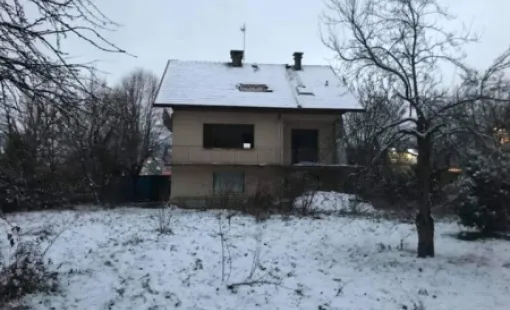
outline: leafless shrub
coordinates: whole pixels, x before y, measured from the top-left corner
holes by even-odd
[[[47,263],[44,259],[45,254],[60,234],[55,237],[43,251],[40,245],[44,238],[39,238],[35,241],[25,241],[20,239],[20,227],[13,225],[0,215],[0,220],[8,228],[6,235],[8,242],[7,249],[1,249],[4,254],[0,256],[0,306],[8,306],[19,305],[20,298],[28,294],[39,292],[44,292],[49,293],[57,291],[59,286],[58,275],[56,272],[50,272],[47,268]]]
[[[51,272],[47,270],[47,266],[44,260],[44,257],[39,248],[38,244],[26,242],[19,245],[15,253],[15,261],[0,271],[0,305],[13,301],[17,301],[25,295],[37,292],[44,292],[48,293],[57,291],[59,286],[58,275],[56,272]]]
[[[219,214],[218,219],[219,231],[219,235],[221,242],[221,277],[222,283],[229,280],[232,268],[232,258],[230,248],[230,244],[226,241],[228,241],[225,234],[223,225],[222,216],[223,215]],[[228,263],[228,272],[226,269]],[[230,225],[230,217],[228,222]]]
[[[166,234],[173,234],[173,231],[171,227],[171,223],[172,217],[171,208],[168,207],[164,204],[163,203],[159,209],[158,207],[157,214],[157,218],[158,230],[159,234],[163,235]]]
[[[272,191],[270,183],[265,181],[258,181],[255,195],[249,198],[245,206],[244,212],[253,215],[257,221],[263,221],[269,218],[271,214],[280,211],[279,206],[277,205],[275,196]]]
[[[30,234],[20,234],[21,228],[9,222],[7,218],[0,213],[0,222],[7,228],[6,235],[9,242],[7,251],[0,251],[0,300],[0,306],[14,303],[19,305],[20,298],[28,294],[39,292],[54,293],[59,289],[58,272],[49,272],[48,267],[51,264],[51,260],[46,260],[45,256],[58,238],[69,228],[74,226],[79,217],[77,217],[66,225],[51,238],[47,229],[43,230],[34,240],[22,238],[30,236]]]
[[[317,177],[306,172],[297,172],[289,175],[284,181],[284,195],[288,200],[290,204],[290,209],[298,214],[305,215],[310,215],[314,213],[313,206],[315,196],[317,191],[320,186],[320,183]]]
[[[263,232],[264,231],[260,230],[256,237],[257,244],[255,249],[253,253],[252,264],[248,274],[244,280],[239,282],[234,282],[227,285],[228,289],[235,293],[237,288],[241,286],[251,286],[266,285],[266,284],[278,286],[281,284],[281,278],[273,272],[273,270],[267,268],[262,265],[260,261],[260,255]],[[264,272],[262,275],[256,276],[258,271]]]
[[[317,178],[307,173],[293,173],[286,177],[281,183],[277,183],[266,180],[257,180],[255,193],[251,196],[244,196],[227,189],[223,190],[219,193],[212,195],[206,199],[206,209],[229,210],[230,217],[238,213],[248,214],[254,216],[257,221],[263,221],[269,218],[273,214],[280,214],[288,216],[293,213],[303,215],[312,215],[316,212],[313,208],[317,190],[321,186]]]
[[[221,193],[217,193],[212,195],[206,199],[206,209],[225,210],[231,210],[242,211],[243,209],[242,205],[243,201],[242,197],[238,194],[231,190],[225,189]]]
[[[317,211],[313,209],[314,198],[316,197],[316,191],[314,190],[310,190],[300,197],[299,204],[296,211],[301,212],[302,215],[309,215]]]

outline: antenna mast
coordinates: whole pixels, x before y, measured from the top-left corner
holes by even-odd
[[[242,33],[243,31],[243,60],[246,60],[246,26],[245,22],[241,28],[240,29]]]

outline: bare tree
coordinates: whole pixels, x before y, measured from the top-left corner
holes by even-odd
[[[155,75],[142,69],[138,69],[122,78],[118,85],[112,88],[108,87],[105,82],[97,79],[93,74],[87,83],[87,89],[82,95],[82,100],[75,111],[75,117],[70,117],[66,127],[67,138],[66,142],[70,150],[68,167],[82,172],[83,180],[98,201],[102,200],[108,192],[108,188],[120,175],[135,177],[139,175],[144,161],[158,149],[160,128],[156,126],[157,116],[152,107],[157,88],[157,79]]]
[[[122,79],[120,83],[114,90],[116,98],[117,104],[115,109],[121,117],[120,132],[122,147],[125,155],[123,158],[124,165],[129,168],[129,172],[134,175],[139,175],[143,164],[147,158],[153,156],[160,146],[162,126],[157,125],[163,121],[158,119],[161,115],[151,108],[156,96],[158,85],[158,78],[154,73],[141,69],[136,69]]]
[[[6,129],[3,135],[6,141],[4,153],[0,158],[0,174],[2,181],[2,189],[10,189],[5,191],[0,190],[1,194],[5,199],[5,209],[21,205],[25,206],[30,205],[34,208],[44,208],[51,204],[60,205],[56,202],[61,200],[66,182],[60,176],[62,166],[62,159],[66,155],[65,150],[61,147],[63,118],[61,113],[55,104],[51,104],[59,99],[49,102],[43,98],[29,98],[22,95],[18,100],[17,111],[13,111],[12,117],[8,117],[11,111],[7,110],[5,121]],[[7,202],[10,196],[15,199],[12,204]],[[32,200],[35,196],[39,199]]]
[[[89,82],[89,88],[84,95],[85,100],[81,103],[77,113],[81,116],[70,119],[71,127],[68,131],[68,142],[73,150],[73,157],[78,159],[73,162],[81,163],[84,178],[98,201],[104,198],[108,187],[115,178],[122,175],[135,177],[140,174],[144,161],[149,157],[153,156],[159,145],[159,137],[160,129],[157,125],[157,116],[152,107],[157,88],[157,79],[155,75],[142,69],[138,69],[123,77],[118,85],[112,88],[108,87],[105,82],[97,80],[93,75]]]
[[[433,257],[435,253],[434,246],[434,224],[431,215],[431,155],[434,149],[434,142],[439,136],[448,135],[451,130],[450,121],[455,108],[480,103],[481,100],[501,100],[494,97],[495,91],[488,94],[487,90],[496,87],[504,87],[496,77],[501,71],[509,67],[509,55],[508,51],[496,60],[482,75],[463,64],[464,55],[461,48],[464,44],[475,40],[468,33],[460,34],[446,31],[438,25],[442,22],[452,20],[452,16],[434,0],[327,0],[328,10],[323,19],[328,31],[323,37],[324,44],[334,51],[340,64],[340,71],[347,80],[356,80],[367,75],[371,75],[391,86],[392,94],[403,102],[402,108],[407,110],[406,116],[380,127],[378,132],[396,129],[389,143],[408,137],[414,138],[418,149],[417,176],[420,193],[419,211],[416,218],[416,224],[418,232],[418,257]],[[463,74],[463,83],[454,89],[448,89],[443,82],[442,69],[449,65],[458,68]],[[343,31],[340,36],[337,32],[337,27],[341,27]]]
[[[97,202],[101,199],[103,190],[107,187],[114,176],[121,174],[120,159],[121,152],[117,135],[120,121],[120,115],[115,109],[117,101],[106,82],[98,79],[94,74],[87,80],[82,80],[88,86],[81,96],[82,99],[72,114],[67,120],[65,129],[62,133],[65,137],[65,146],[68,150],[66,161],[67,169],[81,176],[78,187],[92,194]]]
[[[86,88],[79,77],[83,71],[92,69],[89,64],[79,64],[70,62],[69,54],[62,48],[62,41],[69,37],[74,37],[86,42],[96,48],[106,52],[126,53],[107,40],[101,33],[118,26],[106,17],[95,5],[92,0],[69,0],[65,1],[45,0],[0,0],[0,39],[1,43],[0,52],[0,102],[5,109],[17,110],[20,97],[45,99],[47,104],[54,104],[63,110],[76,101],[80,92]]]
[[[369,166],[380,159],[391,142],[395,129],[381,131],[381,129],[391,124],[402,117],[401,100],[392,94],[390,87],[370,77],[362,80],[356,85],[358,97],[361,103],[365,109],[365,113],[351,113],[344,116],[346,134],[345,135],[345,140],[348,152],[349,160],[351,164],[365,165]]]

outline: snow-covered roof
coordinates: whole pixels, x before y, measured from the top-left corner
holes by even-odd
[[[246,63],[241,67],[233,67],[224,62],[189,61],[169,60],[167,64],[154,105],[175,107],[184,106],[239,107],[289,109],[295,108],[314,109],[349,110],[364,110],[357,100],[341,82],[330,66],[318,65],[303,65],[301,70],[295,70],[283,64],[254,64]],[[238,89],[240,84],[266,84],[269,91],[258,92],[242,91]]]

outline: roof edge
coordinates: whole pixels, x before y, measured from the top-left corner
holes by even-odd
[[[288,107],[290,108],[280,107],[262,107],[240,106],[233,106],[219,105],[215,106],[209,105],[199,105],[191,104],[193,105],[173,104],[162,104],[154,103],[153,107],[163,107],[172,108],[173,111],[180,110],[205,110],[228,111],[235,111],[242,112],[240,111],[263,112],[283,112],[304,113],[302,112],[319,114],[336,113],[334,112],[341,114],[349,112],[365,112],[364,108],[357,109],[353,108],[343,109],[345,108],[296,108]]]
[[[153,102],[152,101],[152,106],[155,107],[157,106],[156,101],[160,93],[161,87],[167,72],[169,66],[170,60],[167,60],[164,71],[160,80],[157,88],[156,95]]]

